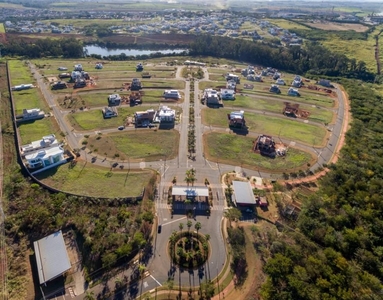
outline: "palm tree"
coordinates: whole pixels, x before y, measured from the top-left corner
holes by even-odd
[[[208,242],[210,239],[210,234],[206,234],[205,237],[206,241]]]
[[[182,231],[184,227],[184,223],[183,225],[182,221],[179,225],[179,229],[181,233],[181,237],[182,235]]]
[[[190,236],[190,229],[192,226],[192,221],[189,220],[187,223],[188,231]]]
[[[166,285],[167,287],[169,292],[168,297],[170,300],[170,293],[174,286],[174,280],[170,278],[169,278],[167,282],[166,281]]]
[[[197,236],[198,234],[198,233],[202,226],[200,222],[198,222],[195,224],[195,228],[197,232]]]
[[[84,298],[82,299],[85,300],[95,300],[94,293],[93,291],[89,291],[89,289],[86,293]]]

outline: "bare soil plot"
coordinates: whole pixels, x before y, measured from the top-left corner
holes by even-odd
[[[324,30],[343,31],[349,30],[353,30],[357,32],[364,32],[370,28],[366,26],[361,24],[355,23],[346,23],[326,22],[314,22],[312,23],[306,23],[306,25],[320,29]]]

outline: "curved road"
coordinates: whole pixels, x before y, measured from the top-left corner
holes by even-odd
[[[187,140],[188,136],[190,97],[190,81],[185,80],[184,102],[179,104],[182,109],[181,122],[174,127],[180,132],[179,155],[175,159],[152,162],[131,163],[118,162],[126,168],[144,168],[148,167],[158,170],[161,176],[161,180],[158,185],[158,196],[155,203],[158,221],[162,226],[162,233],[155,236],[154,249],[154,254],[147,266],[151,276],[146,278],[143,287],[143,291],[150,290],[166,282],[170,275],[174,277],[175,284],[185,286],[198,286],[201,280],[212,279],[220,273],[227,257],[226,252],[225,242],[221,233],[221,224],[225,206],[224,199],[224,187],[221,182],[221,174],[233,170],[233,166],[206,160],[203,154],[202,136],[206,132],[214,129],[222,132],[223,128],[214,128],[203,125],[200,121],[203,106],[198,98],[199,92],[198,81],[194,81],[194,99],[196,150],[195,158],[191,161],[188,157]],[[181,222],[186,226],[187,218],[183,215],[176,215],[172,218],[167,202],[167,192],[173,178],[177,178],[178,182],[182,182],[186,171],[192,168],[196,169],[197,182],[204,182],[205,178],[209,180],[213,195],[213,205],[210,218],[197,211],[193,226],[197,221],[202,223],[201,233],[211,235],[210,243],[212,247],[212,254],[203,269],[190,272],[172,268],[167,253],[167,245],[169,236],[174,230],[178,231]],[[343,126],[344,106],[343,94],[337,85],[338,102],[337,117],[326,146],[322,148],[309,146],[286,139],[281,139],[285,144],[294,145],[316,155],[319,159],[311,168],[312,172],[324,164],[330,162],[334,154]],[[60,109],[55,97],[34,65],[30,64],[30,68],[36,79],[38,85],[61,129],[65,134],[66,142],[72,149],[79,148],[81,137],[88,132],[76,132],[64,118],[68,112]],[[242,169],[246,176],[258,176],[269,179],[273,174],[247,169]],[[96,158],[92,163],[109,168],[111,161]],[[93,157],[81,149],[81,157],[91,161]],[[181,79],[182,66],[177,68],[176,79]],[[207,68],[203,68],[205,76],[202,81],[208,80]],[[114,128],[100,131],[106,133],[118,131]],[[258,133],[250,132],[251,136]]]

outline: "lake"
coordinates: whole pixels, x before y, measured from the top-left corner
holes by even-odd
[[[124,48],[118,49],[120,48],[114,49],[110,49],[96,45],[89,45],[84,47],[84,51],[87,51],[88,56],[89,55],[94,54],[104,56],[117,55],[121,55],[119,54],[124,53],[128,56],[144,55],[148,55],[159,52],[163,54],[169,54],[174,52],[177,53],[181,53],[185,51],[187,51],[187,49],[173,49],[155,50],[151,50],[129,49],[122,49]]]

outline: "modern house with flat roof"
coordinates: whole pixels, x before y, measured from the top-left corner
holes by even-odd
[[[163,97],[166,99],[175,99],[177,100],[181,98],[181,96],[178,90],[165,90],[163,94]]]
[[[111,106],[116,106],[120,105],[121,101],[121,96],[118,94],[112,94],[108,96],[108,105]]]
[[[256,202],[255,196],[254,196],[252,188],[249,181],[234,181],[232,182],[233,186],[233,192],[234,190],[233,197],[233,201],[236,205],[237,206],[255,206]]]
[[[45,148],[49,148],[53,146],[57,146],[58,144],[58,142],[54,134],[50,134],[52,135],[43,136],[41,140],[35,141],[32,142],[32,143],[21,146],[21,154],[23,155]]]
[[[235,100],[235,91],[231,89],[221,89],[220,94],[222,100]]]
[[[156,113],[155,118],[154,118],[157,123],[174,123],[175,121],[176,114],[175,110],[170,108],[167,106],[161,106],[157,112]]]
[[[242,128],[246,127],[246,123],[244,115],[244,111],[235,111],[228,114],[228,117],[229,127]]]
[[[66,163],[68,161],[64,157],[64,150],[61,146],[57,145],[56,146],[49,148],[36,151],[29,154],[25,155],[25,159],[27,160],[27,164],[28,168],[33,169],[40,168],[47,169],[51,167]]]
[[[19,122],[33,120],[41,119],[45,117],[45,112],[38,108],[33,108],[31,109],[23,109],[23,111],[22,115],[18,115],[17,117],[17,121]]]
[[[205,89],[204,92],[203,97],[207,106],[218,106],[220,105],[220,101],[219,96],[217,91],[213,89]]]
[[[52,234],[33,243],[36,260],[38,274],[39,280],[40,285],[45,284],[50,281],[60,276],[71,268],[71,264],[66,248],[63,236],[61,231]]]

